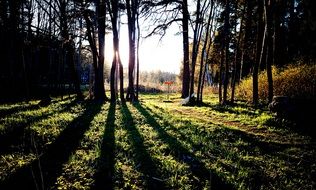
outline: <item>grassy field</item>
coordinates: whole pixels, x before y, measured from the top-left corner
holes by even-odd
[[[315,140],[308,135],[304,135],[287,126],[286,122],[276,121],[266,109],[255,109],[239,101],[235,107],[217,105],[217,98],[213,96],[205,97],[205,106],[195,107],[181,106],[178,93],[170,96],[171,102],[164,102],[166,95],[142,95],[139,103],[124,103],[94,102],[88,101],[76,102],[73,97],[64,100],[54,99],[52,103],[45,107],[38,106],[38,100],[27,103],[4,104],[0,105],[0,189],[14,189],[20,187],[38,189],[223,189],[316,189],[316,147]]]

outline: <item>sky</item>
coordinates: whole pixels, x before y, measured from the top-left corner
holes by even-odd
[[[154,36],[144,39],[143,37],[140,41],[140,71],[148,71],[159,70],[179,74],[180,70],[180,66],[182,59],[183,52],[182,49],[182,35],[176,35],[177,32],[179,32],[179,27],[174,24],[167,31],[165,36],[160,40],[160,36]],[[127,25],[122,25],[120,32],[120,52],[122,61],[124,68],[127,68],[128,60],[128,34]],[[106,40],[105,55],[107,63],[111,63],[113,55],[112,34],[106,36]]]
[[[179,26],[177,23],[173,23],[172,25],[168,27],[166,34],[162,39],[158,35],[143,39],[140,40],[140,71],[148,71],[159,70],[173,73],[178,74],[180,73],[180,66],[182,62],[183,56],[182,34],[175,35],[179,32]],[[122,63],[124,68],[127,68],[128,62],[128,33],[127,24],[122,24],[120,31],[120,51]],[[105,59],[107,63],[111,63],[113,56],[113,50],[112,35],[106,35]],[[195,6],[195,2],[192,0],[188,0],[189,12],[194,12]],[[148,22],[144,20],[144,24],[140,23],[142,29],[147,27]],[[121,19],[125,22],[127,22],[126,15],[122,15]],[[141,31],[141,35],[144,36],[150,32]]]

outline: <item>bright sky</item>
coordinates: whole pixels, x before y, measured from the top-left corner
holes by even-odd
[[[160,42],[160,36],[153,36],[145,39],[141,39],[140,44],[140,70],[147,71],[158,70],[170,72],[178,74],[180,71],[180,63],[181,65],[183,51],[182,50],[182,35],[175,35],[179,30],[176,24],[169,29],[168,29],[166,34]],[[127,26],[123,25],[121,28],[120,43],[120,53],[124,68],[127,68],[128,62],[128,33]],[[106,60],[109,63],[111,63],[113,55],[112,35],[106,35],[106,46],[105,50]]]

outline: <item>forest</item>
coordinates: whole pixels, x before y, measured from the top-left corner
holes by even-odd
[[[0,97],[0,189],[201,189],[316,189],[316,132],[315,128],[316,84],[316,13],[314,9],[316,1],[309,0],[93,0],[0,0],[0,69],[1,86]],[[179,74],[158,70],[146,71],[141,68],[141,40],[155,37],[164,38],[175,25],[178,29],[174,35],[181,36],[181,42],[177,46],[183,50]],[[128,63],[123,65],[122,55],[128,55]],[[122,43],[128,46],[127,52],[122,52]],[[106,40],[106,35],[111,35],[111,41]],[[128,37],[128,41],[123,41],[123,35]],[[107,57],[110,50],[112,57]]]

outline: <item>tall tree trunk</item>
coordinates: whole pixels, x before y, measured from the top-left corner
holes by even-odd
[[[221,105],[223,98],[223,93],[222,89],[223,83],[223,69],[225,57],[224,52],[224,46],[222,43],[221,52],[220,64],[219,73],[219,82],[218,80],[219,86],[218,90],[219,96],[219,102]]]
[[[96,86],[95,82],[99,80],[98,76],[99,77],[96,73],[98,62],[98,53],[95,40],[94,34],[94,30],[92,22],[89,17],[88,11],[85,11],[84,13],[84,17],[87,25],[86,28],[87,28],[87,32],[88,42],[89,42],[92,53],[93,63],[91,64],[93,64],[94,82],[92,82],[93,88],[92,93],[93,91],[93,99],[95,96],[95,90]],[[91,85],[90,89],[92,87]]]
[[[189,96],[190,84],[190,79],[189,52],[189,18],[188,5],[187,0],[183,0],[182,5],[182,12],[183,16],[182,20],[183,40],[183,67],[182,86],[182,98],[185,98]]]
[[[137,52],[137,59],[136,74],[136,99],[138,102],[139,98],[139,63],[140,59],[139,58],[140,54],[139,52],[140,36],[141,36],[140,33],[139,15],[138,10],[137,12],[137,19],[136,17],[137,25],[137,48],[136,46]]]
[[[228,81],[229,83],[229,69],[230,71],[229,62],[229,47],[230,39],[229,35],[230,28],[229,30],[230,25],[229,21],[230,17],[230,7],[229,0],[226,0],[225,13],[224,33],[225,37],[224,36],[225,40],[225,69],[224,84],[223,101],[222,103],[225,104],[227,103]]]
[[[240,75],[240,81],[249,74],[250,74],[252,58],[251,59],[252,52],[251,37],[252,33],[251,28],[252,30],[252,20],[253,14],[252,16],[253,6],[253,2],[252,0],[248,0],[244,3],[246,3],[245,27],[245,31],[244,37],[242,42],[243,46],[242,44],[241,62],[240,71],[239,77]]]
[[[239,61],[240,49],[240,45],[243,34],[244,16],[244,11],[243,9],[242,16],[240,23],[239,32],[237,43],[236,46],[234,61],[234,70],[232,78],[232,86],[231,97],[231,101],[232,105],[234,103],[235,95],[235,89],[238,77],[239,72],[240,74],[240,69],[241,61]],[[236,31],[237,26],[237,24],[235,28],[235,33],[237,33],[237,29]],[[237,5],[236,7],[236,12],[237,10]]]
[[[119,70],[120,86],[120,98],[122,102],[125,102],[124,91],[124,83],[123,70],[123,66],[121,61],[120,54],[118,54],[118,60]]]
[[[113,44],[114,44],[113,48],[114,55],[111,68],[110,84],[111,94],[111,100],[113,103],[116,99],[116,94],[115,81],[117,80],[116,76],[116,72],[120,72],[119,70],[117,71],[116,70],[119,63],[118,64],[119,50],[118,52],[119,47],[119,43],[118,32],[116,28],[117,27],[113,27]]]
[[[265,12],[266,18],[267,36],[267,59],[266,68],[267,72],[268,88],[268,101],[269,103],[272,102],[273,94],[273,82],[272,67],[274,54],[273,49],[273,35],[272,37],[273,31],[273,12],[274,0],[268,0],[269,3],[266,3]]]
[[[136,50],[135,52],[136,29],[135,24],[136,26],[136,11],[137,11],[135,3],[137,3],[138,2],[127,0],[126,0],[126,4],[128,23],[129,43],[129,56],[128,75],[128,87],[127,92],[126,99],[130,101],[135,101],[134,78],[135,60],[135,56]]]
[[[120,81],[120,97],[121,101],[125,101],[124,94],[123,72],[123,66],[121,62],[119,50],[119,26],[118,28],[119,22],[119,2],[115,0],[111,0],[110,3],[108,0],[108,4],[109,2],[111,6],[110,13],[112,26],[113,38],[113,55],[114,53],[111,69],[110,84],[111,96],[111,100],[112,102],[116,101],[116,93],[115,82],[117,78],[116,77],[116,70],[118,66],[118,70]]]
[[[259,64],[260,66],[263,58],[264,45],[265,37],[265,29],[263,21],[264,21],[264,17],[263,13],[264,3],[261,1],[263,0],[258,0],[258,10],[257,15],[258,17],[257,34],[256,60],[253,67],[253,105],[256,106],[258,105],[259,98],[258,87],[258,76]]]
[[[105,32],[106,12],[106,5],[105,0],[97,0],[96,9],[97,9],[98,31],[98,43],[99,47],[98,56],[98,63],[97,68],[95,71],[96,78],[95,85],[95,91],[94,93],[95,99],[99,99],[102,100],[106,98],[105,90],[104,85],[104,58],[105,36]]]
[[[197,1],[197,5],[196,12],[197,12],[196,16],[196,20],[194,29],[193,34],[194,32],[192,53],[191,60],[191,69],[190,88],[190,94],[189,100],[191,103],[195,103],[193,98],[191,95],[194,94],[194,90],[195,80],[194,82],[195,76],[195,69],[198,53],[199,55],[199,47],[202,33],[203,29],[203,24],[202,20],[204,16],[205,8],[205,2],[201,9],[201,1],[199,0]]]
[[[211,23],[212,16],[213,13],[214,1],[211,1],[211,5],[209,15],[208,22],[207,20],[206,34],[202,50],[202,56],[200,62],[200,70],[198,83],[197,98],[197,103],[202,103],[202,98],[203,90],[202,85],[205,79],[205,68],[207,64],[206,62],[207,60],[207,44],[209,44],[211,43],[211,39],[209,42],[209,36],[211,32],[212,28]],[[205,61],[205,65],[204,67],[204,63]]]

